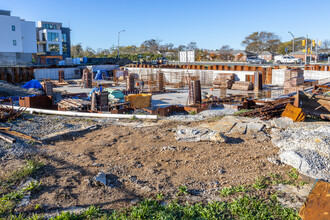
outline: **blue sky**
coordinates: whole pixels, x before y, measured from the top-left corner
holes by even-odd
[[[162,40],[162,43],[173,43],[176,47],[180,44],[186,45],[191,41],[196,41],[199,48],[217,49],[227,44],[236,49],[244,48],[240,45],[244,37],[255,31],[266,31],[273,32],[279,35],[282,41],[291,40],[290,30],[297,37],[308,34],[312,38],[321,40],[330,39],[330,30],[328,20],[330,5],[330,0],[316,0],[312,1],[300,0],[280,0],[274,1],[264,0],[162,0],[59,0],[0,0],[0,9],[11,10],[13,16],[19,16],[24,19],[36,21],[40,20],[61,22],[72,29],[71,36],[72,44],[81,43],[84,47],[89,46],[95,49],[100,48],[108,48],[117,44],[117,32],[125,28],[126,32],[121,34],[121,45],[139,45],[145,40],[152,38]]]

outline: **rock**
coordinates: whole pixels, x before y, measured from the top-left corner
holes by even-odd
[[[216,131],[223,133],[227,133],[230,132],[233,127],[241,120],[236,117],[232,116],[226,116],[216,122],[207,123],[199,125],[202,127]]]
[[[265,126],[265,124],[254,122],[249,123],[247,125],[247,129],[246,133],[248,134],[250,133],[254,133],[261,132]]]
[[[213,141],[221,143],[227,143],[228,139],[228,137],[223,134],[219,132],[215,134],[216,135],[210,137],[210,140]]]
[[[175,134],[176,135],[176,139],[177,141],[186,142],[192,142],[207,141],[222,142],[222,143],[227,141],[227,137],[219,132],[210,130],[205,128],[193,128],[181,126],[179,126]]]
[[[231,130],[230,133],[233,133],[246,134],[247,128],[247,123],[241,122],[237,123]]]
[[[282,118],[275,118],[271,120],[271,126],[277,128],[281,129],[285,129],[289,127],[293,124],[293,120],[289,118],[285,117],[280,117]]]
[[[271,163],[278,165],[281,165],[281,161],[280,158],[274,157],[268,157],[267,160]]]
[[[94,177],[94,180],[104,185],[105,186],[109,185],[108,184],[106,174],[103,172],[101,172],[97,174],[98,175]]]
[[[330,168],[329,164],[330,160],[327,159],[321,156],[317,153],[313,151],[302,149],[294,151],[283,151],[279,156],[282,162],[292,166],[293,167],[303,174],[313,178],[316,179],[323,179],[329,181],[330,179]]]
[[[282,131],[278,131],[272,134],[272,143],[276,146],[280,148],[279,155],[282,162],[292,166],[298,170],[301,173],[311,178],[318,179],[330,180],[330,125],[327,123],[311,123],[303,122],[299,123],[297,122],[288,128]]]

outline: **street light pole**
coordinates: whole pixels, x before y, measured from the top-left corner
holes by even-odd
[[[293,47],[292,52],[294,52],[294,43],[295,39],[293,34],[289,31],[288,33],[291,34],[292,38],[293,36]]]
[[[118,32],[118,47],[117,58],[119,58],[119,50],[120,46],[119,48],[120,38],[120,34],[121,32],[125,32],[125,30],[122,30]]]

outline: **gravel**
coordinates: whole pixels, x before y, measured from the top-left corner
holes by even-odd
[[[24,114],[23,117],[10,122],[0,123],[0,127],[10,127],[14,131],[15,131],[31,136],[36,139],[39,140],[48,135],[59,132],[72,131],[80,129],[92,125],[105,125],[108,123],[113,123],[116,119],[104,119],[96,118],[94,119],[78,117],[55,116],[43,115],[38,115]],[[38,153],[37,143],[24,139],[15,136],[16,141],[14,144],[10,144],[0,139],[0,158],[6,155],[13,155],[19,157],[25,155],[29,155]]]

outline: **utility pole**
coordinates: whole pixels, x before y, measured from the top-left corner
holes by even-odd
[[[310,62],[312,63],[313,47],[313,42],[312,44],[313,40],[312,39],[311,44],[310,57]]]
[[[118,32],[118,48],[117,57],[119,60],[119,51],[120,45],[119,47],[120,39],[120,34],[121,32],[125,32],[125,30],[122,30]]]
[[[315,63],[317,63],[318,59],[318,38],[316,41],[316,46],[315,44],[316,50],[315,59]]]
[[[305,66],[307,63],[307,50],[308,40],[307,42],[308,38],[308,35],[306,35],[306,39],[305,48]]]
[[[291,34],[291,35],[293,39],[293,47],[292,52],[296,51],[294,49],[296,48],[294,47],[295,41],[294,43],[295,39],[295,38],[293,34],[289,31],[288,33]]]

